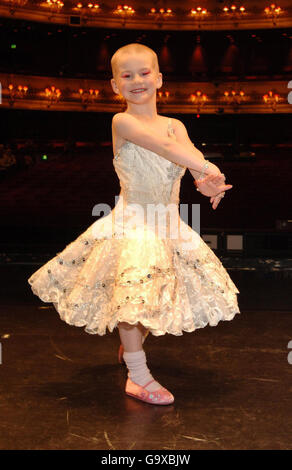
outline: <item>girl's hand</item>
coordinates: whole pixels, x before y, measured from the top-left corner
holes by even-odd
[[[225,193],[226,192],[221,192],[223,193],[220,193],[216,196],[211,197],[210,200],[211,205],[212,203],[212,208],[215,210],[218,206],[222,198],[224,197]]]
[[[208,175],[204,178],[199,180],[195,180],[194,183],[197,187],[197,188],[202,194],[206,196],[213,197],[219,196],[219,194],[224,192],[232,188],[232,185],[226,185],[225,182],[225,176],[221,173],[218,175]],[[217,204],[216,208],[218,206],[218,202]]]
[[[213,210],[215,210],[218,206],[222,198],[224,197],[225,193],[226,192],[222,192],[217,195],[210,198],[210,202],[212,205]],[[223,179],[222,177],[222,181],[226,182],[225,181],[225,175],[222,174]]]

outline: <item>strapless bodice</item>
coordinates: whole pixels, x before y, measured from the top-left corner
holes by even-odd
[[[178,204],[181,179],[186,170],[186,167],[176,164],[153,152],[130,141],[126,141],[121,147],[113,160],[114,167],[120,181],[121,191],[126,202],[142,204],[149,203],[160,204],[169,204],[171,203]]]

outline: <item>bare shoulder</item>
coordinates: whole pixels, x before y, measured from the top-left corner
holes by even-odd
[[[139,119],[127,112],[119,112],[114,115],[112,119],[112,130],[113,148],[114,154],[118,153],[119,149],[123,146],[126,141],[136,142],[138,145],[142,145],[139,141],[139,136],[142,137],[142,141],[148,138],[145,136],[143,136],[143,132],[145,132],[145,124]]]
[[[119,117],[123,115],[126,113],[120,112],[119,112],[115,114],[112,119],[112,122],[116,122],[121,118]]]
[[[166,120],[169,119],[164,116],[160,116],[154,121],[145,120],[145,117],[141,118],[140,116],[137,117],[125,112],[123,112],[114,114],[112,121],[113,149],[116,155],[126,140],[164,157],[168,150],[169,140],[169,136],[167,132]]]
[[[113,131],[116,131],[118,126],[121,119],[123,119],[122,115],[125,113],[120,112],[118,113],[117,113],[113,116],[112,121],[112,127]]]
[[[182,131],[186,131],[186,128],[183,122],[178,119],[174,118],[171,118],[174,130],[177,131],[175,130]]]
[[[123,146],[126,141],[126,140],[122,135],[122,130],[121,126],[127,122],[127,117],[125,112],[118,112],[113,116],[112,121],[112,131],[113,151],[114,155],[116,155],[121,147]]]
[[[113,125],[117,127],[120,125],[121,125],[124,123],[133,122],[133,124],[136,120],[135,117],[125,112],[121,112],[117,113],[113,116],[112,121]]]

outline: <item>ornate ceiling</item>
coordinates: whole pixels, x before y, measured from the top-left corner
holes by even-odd
[[[46,0],[42,1],[32,0],[0,0],[0,15],[4,16],[44,22],[69,24],[77,26],[140,29],[150,29],[186,30],[201,29],[212,30],[287,27],[292,26],[292,5],[290,0],[282,0],[278,3],[271,3],[265,0],[249,1],[239,1],[233,2],[221,0],[202,0],[201,2],[169,0],[157,1],[144,1],[130,0],[130,2],[119,2],[109,1],[101,2],[78,0]]]
[[[288,100],[288,94],[292,87],[292,1],[284,0],[274,4],[261,0],[257,1],[232,2],[204,0],[200,2],[182,1],[134,1],[126,4],[109,1],[100,4],[81,1],[51,0],[40,2],[33,0],[0,0],[0,51],[2,58],[0,66],[1,105],[5,108],[62,110],[73,111],[116,112],[125,106],[122,99],[113,93],[110,84],[110,57],[119,46],[132,42],[142,42],[157,51],[164,82],[157,95],[159,112],[188,113],[291,113],[291,105]]]

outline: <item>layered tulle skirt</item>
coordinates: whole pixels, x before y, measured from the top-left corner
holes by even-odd
[[[175,220],[180,224],[180,230],[173,236],[157,233],[150,224],[140,218],[136,224],[129,223],[129,217],[121,221],[121,205],[119,202],[111,213],[93,223],[89,228],[54,257],[32,274],[28,280],[33,292],[44,302],[51,302],[63,320],[69,324],[85,328],[86,333],[104,335],[107,331],[112,332],[119,322],[126,322],[134,325],[140,322],[155,336],[167,334],[181,335],[209,325],[216,326],[220,320],[232,320],[239,311],[237,300],[238,290],[219,259],[203,240],[198,233],[181,220],[176,207],[173,212]]]

